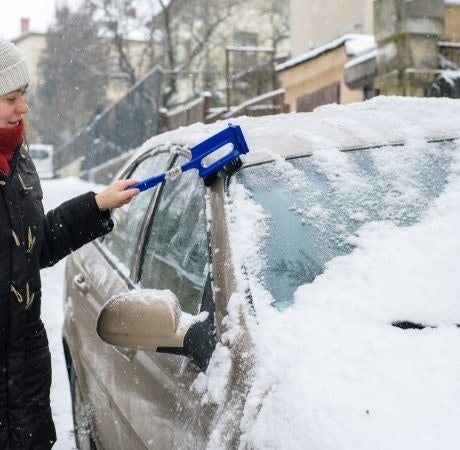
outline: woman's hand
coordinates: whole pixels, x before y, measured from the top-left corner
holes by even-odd
[[[129,179],[122,180],[118,180],[106,188],[95,196],[96,203],[101,211],[106,211],[106,210],[119,207],[130,202],[140,191],[139,189],[125,189],[137,182],[139,180]]]

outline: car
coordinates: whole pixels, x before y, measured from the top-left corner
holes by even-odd
[[[29,145],[29,149],[30,155],[35,165],[39,177],[43,179],[54,178],[53,160],[54,148],[52,145],[40,144],[35,143]]]
[[[457,278],[460,268],[460,153],[460,101],[450,99],[379,97],[361,103],[323,106],[312,112],[231,119],[241,128],[250,151],[236,164],[203,178],[191,169],[139,194],[130,204],[113,211],[114,231],[71,254],[66,261],[65,276],[63,342],[70,379],[77,444],[79,448],[118,449],[360,449],[457,448],[460,411],[460,301]],[[143,180],[188,161],[192,147],[229,126],[223,122],[196,124],[152,137],[140,147],[115,177]]]

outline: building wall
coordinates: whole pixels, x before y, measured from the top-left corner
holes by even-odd
[[[447,0],[445,7],[445,20],[444,27],[445,25],[444,33],[441,40],[446,41],[452,41],[460,43],[460,3],[449,3]]]
[[[404,0],[376,0],[374,6],[375,28],[375,37],[378,45],[376,86],[383,95],[427,96],[435,79],[438,66],[438,43],[444,31],[444,25],[445,7],[444,0],[419,0],[415,2],[408,2]],[[399,20],[395,21],[396,16]]]
[[[351,90],[344,84],[343,67],[348,59],[345,50],[345,46],[342,45],[337,48],[326,53],[321,56],[280,72],[279,77],[281,85],[285,91],[285,103],[289,105],[291,111],[296,111],[297,105],[297,99],[309,94],[312,94],[336,83],[339,83],[339,103],[347,103],[364,100],[362,91],[356,90]]]
[[[378,88],[381,93],[388,95],[426,95],[437,73],[439,52],[458,65],[458,53],[460,41],[460,1],[454,0],[290,0],[291,13],[291,36],[292,58],[300,60],[304,54],[313,48],[317,49],[341,35],[351,32],[375,35],[379,45],[379,74],[370,89]],[[308,105],[311,100],[327,102],[332,98],[338,82],[340,104],[363,100],[365,95],[365,86],[352,91],[344,84],[344,66],[349,61],[342,45],[334,50],[314,57],[295,66],[281,69],[278,74],[282,86],[285,90],[286,103],[294,110],[299,102]],[[396,24],[395,17],[400,17],[401,21]],[[445,41],[440,47],[437,41]],[[443,31],[443,17],[446,25]]]
[[[147,65],[147,59],[145,56],[146,45],[144,41],[139,41],[131,40],[127,42],[127,53],[130,59],[133,63],[133,65],[137,79],[141,78],[144,75],[152,68]],[[109,80],[107,87],[107,98],[110,103],[114,103],[122,97],[126,93],[130,86],[126,79],[121,77],[119,78],[114,77]],[[118,56],[113,48],[109,57],[113,62],[113,73],[121,72],[117,65]]]
[[[38,85],[40,75],[38,66],[42,53],[46,46],[46,35],[42,33],[29,32],[22,35],[14,41],[19,50],[25,58],[31,75],[31,81],[30,86],[33,91]]]
[[[373,34],[373,0],[290,0],[291,36],[292,56],[296,56],[308,50],[346,33],[358,33]]]

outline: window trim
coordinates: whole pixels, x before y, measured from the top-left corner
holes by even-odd
[[[138,283],[140,279],[140,273],[144,257],[146,244],[148,240],[148,236],[152,226],[157,209],[158,201],[160,198],[164,187],[164,183],[161,183],[151,200],[148,206],[142,226],[139,234],[138,245],[139,251],[136,253],[133,264],[131,268],[131,276],[135,283]],[[170,158],[168,162],[168,170],[174,166],[180,155],[190,157],[190,150],[186,147],[174,144],[172,144],[170,148]]]
[[[104,235],[94,242],[101,253],[109,264],[129,286],[130,288],[134,288],[138,280],[137,277],[139,270],[140,251],[136,251],[132,264],[126,267],[130,270],[128,278],[125,273],[119,269],[117,262],[112,257],[111,253],[106,248],[104,244]],[[167,163],[167,169],[169,169],[176,158],[177,152],[177,147],[173,144],[161,145],[147,151],[137,159],[135,160],[118,175],[117,179],[127,179],[139,165],[147,159],[155,156],[161,153],[169,153],[169,157]],[[162,187],[160,186],[152,197],[146,210],[141,226],[139,235],[136,244],[137,248],[142,249],[144,245],[145,235],[144,231],[146,224],[150,222],[150,218],[152,210],[152,204],[155,204]]]
[[[148,216],[149,220],[144,222],[141,231],[142,239],[138,254],[139,258],[136,258],[136,265],[135,278],[137,284],[140,279],[140,273],[144,258],[146,245],[148,240],[147,238],[153,225],[157,211],[159,202],[157,201],[160,199],[164,184],[162,184],[155,195],[155,200],[150,203],[146,216]],[[181,146],[182,151],[176,151],[176,152],[169,168],[175,165],[180,156],[190,157],[190,151]],[[208,264],[210,264],[210,241],[209,232],[207,232],[207,244],[208,250],[207,254]],[[207,205],[205,201],[205,213],[207,218]]]

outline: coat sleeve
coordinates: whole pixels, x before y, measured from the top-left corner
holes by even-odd
[[[113,229],[113,221],[111,220],[109,211],[101,212],[98,207],[93,192],[88,192],[63,203],[58,207],[48,212],[44,217],[44,237],[40,257],[40,268],[48,267],[53,265],[66,256],[72,251],[76,250],[85,244],[109,232]]]

